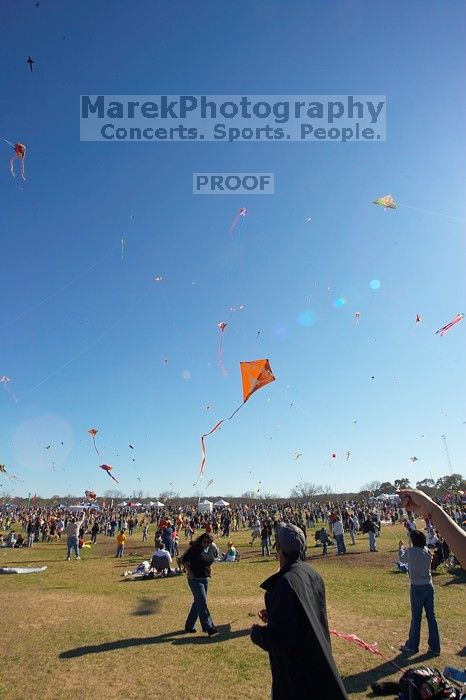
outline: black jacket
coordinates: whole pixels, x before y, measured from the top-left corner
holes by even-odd
[[[269,653],[272,676],[272,700],[301,700],[322,699],[341,700],[346,699],[347,695],[332,656],[326,610],[324,583],[320,575],[307,564],[299,560],[288,564],[261,584],[265,591],[265,603],[269,621],[266,626],[254,625],[251,631],[251,640]]]

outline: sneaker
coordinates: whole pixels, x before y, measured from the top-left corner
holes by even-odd
[[[190,629],[185,627],[184,631],[186,632],[184,633],[195,633],[197,632],[196,628],[194,628]]]
[[[76,558],[76,560],[80,560],[82,558],[78,555]]]
[[[66,560],[66,561],[70,561],[71,559],[71,557],[67,557]]]
[[[217,628],[213,627],[208,630],[208,636],[210,637],[214,636],[218,634],[218,632]]]
[[[435,651],[428,647],[428,654],[431,656],[435,656],[435,657],[439,656],[441,652],[439,651]]]
[[[406,645],[401,645],[399,648],[399,650],[403,653],[407,655],[412,655],[418,653],[418,650],[414,650],[410,648]]]

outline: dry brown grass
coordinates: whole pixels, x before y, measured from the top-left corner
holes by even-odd
[[[210,640],[205,634],[189,635],[182,632],[191,596],[184,576],[146,581],[130,581],[121,574],[149,556],[153,547],[140,543],[140,532],[129,542],[124,560],[114,559],[114,542],[103,538],[90,550],[84,550],[82,561],[65,561],[64,543],[36,544],[32,550],[0,550],[0,565],[48,565],[45,574],[1,577],[0,611],[2,622],[2,647],[0,697],[5,700],[47,697],[53,700],[63,700],[76,697],[139,698],[144,695],[162,699],[176,697],[237,700],[269,700],[270,678],[267,655],[249,641],[249,630],[264,602],[259,584],[276,569],[275,557],[261,558],[257,544],[251,548],[247,543],[250,533],[245,531],[232,536],[243,555],[239,564],[215,564],[208,602],[220,634]],[[322,575],[326,583],[330,627],[354,633],[371,642],[377,641],[383,654],[401,666],[406,665],[395,650],[406,638],[409,619],[408,578],[394,572],[395,549],[401,531],[386,527],[379,543],[380,553],[367,553],[367,538],[360,537],[346,557],[336,557],[332,548],[327,559],[316,555],[320,550],[309,548],[310,562]],[[451,574],[441,574],[435,577],[438,617],[444,651],[434,664],[442,668],[445,663],[460,666],[466,625],[463,586]],[[367,697],[371,681],[400,674],[391,664],[343,640],[332,638],[336,661],[352,699]],[[422,645],[427,647],[424,623]]]

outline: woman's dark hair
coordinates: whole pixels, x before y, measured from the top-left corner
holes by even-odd
[[[420,531],[416,530],[413,530],[410,534],[411,539],[413,546],[422,548],[426,546],[426,537],[424,533]]]
[[[211,544],[214,540],[212,533],[209,533],[205,532],[200,535],[194,540],[193,541],[191,546],[196,546],[196,545],[202,548],[202,544],[204,540],[208,539]]]
[[[205,540],[209,540],[209,544],[213,542],[215,537],[210,533],[204,532],[191,542],[186,552],[182,555],[181,559],[184,563],[184,558],[188,552],[194,548],[200,550],[204,549],[203,542]]]

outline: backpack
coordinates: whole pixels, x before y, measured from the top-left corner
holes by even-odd
[[[442,674],[439,670],[427,667],[418,667],[409,669],[404,673],[399,682],[400,693],[399,700],[429,700],[433,699],[438,700],[442,699],[449,700],[459,700],[461,695],[461,691],[455,688]]]

